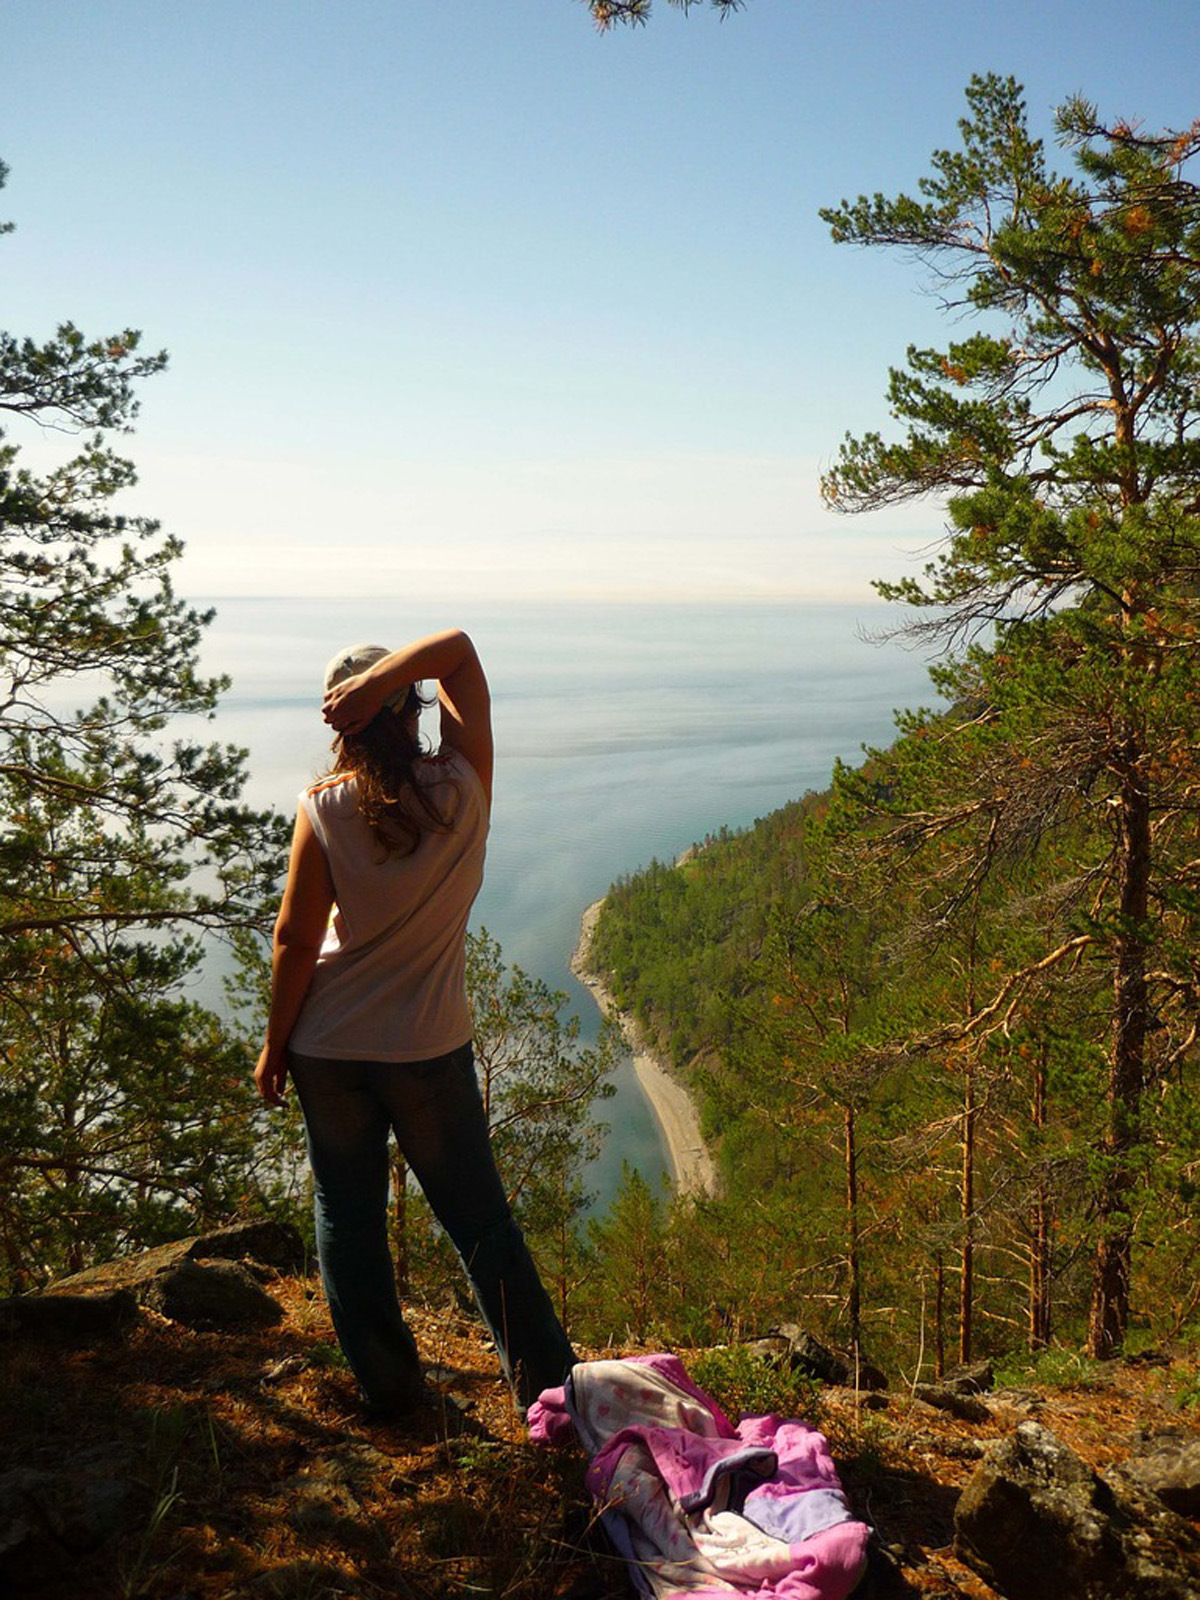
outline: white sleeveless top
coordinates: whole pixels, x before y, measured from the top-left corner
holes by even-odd
[[[336,901],[334,916],[288,1047],[298,1054],[322,1058],[409,1061],[439,1056],[469,1041],[472,1031],[466,996],[464,941],[469,912],[482,880],[488,820],[486,797],[476,772],[459,752],[446,752],[419,762],[418,775],[443,814],[454,818],[452,832],[424,831],[416,849],[408,856],[386,855],[359,810],[357,778],[341,773],[315,784],[299,798],[328,860]]]

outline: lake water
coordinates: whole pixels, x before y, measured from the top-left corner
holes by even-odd
[[[862,745],[890,742],[893,711],[932,700],[921,657],[898,642],[873,643],[866,639],[894,617],[878,605],[468,605],[455,612],[382,603],[255,598],[220,600],[203,649],[204,666],[234,679],[211,734],[251,750],[250,799],[292,812],[298,791],[326,764],[329,740],[318,710],[324,663],[338,647],[359,641],[391,645],[450,624],[468,628],[492,683],[497,765],[487,876],[472,919],[499,939],[506,958],[566,993],[588,1036],[598,1023],[591,999],[568,971],[582,910],[620,876],[656,859],[669,860],[722,825],[740,829],[810,789],[826,787],[835,757],[856,759]],[[612,1128],[605,1152],[587,1177],[602,1206],[616,1190],[623,1158],[656,1183],[666,1166],[657,1125],[626,1061],[603,1115]]]

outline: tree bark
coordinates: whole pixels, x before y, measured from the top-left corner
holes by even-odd
[[[974,1159],[977,1110],[975,1099],[974,1062],[968,1059],[965,1076],[962,1124],[961,1209],[963,1232],[961,1258],[959,1320],[959,1362],[966,1363],[972,1359],[975,1216],[974,1190],[975,1184],[975,1168]]]
[[[845,1106],[844,1112],[847,1236],[847,1251],[849,1271],[849,1317],[852,1346],[857,1353],[861,1346],[861,1299],[856,1130],[855,1113],[852,1106]]]
[[[935,1258],[934,1346],[935,1350],[935,1376],[939,1379],[943,1377],[945,1370],[945,1331],[944,1327],[945,1307],[945,1273],[943,1255],[939,1248]]]
[[[1029,1348],[1033,1352],[1046,1347],[1050,1337],[1050,1248],[1051,1202],[1040,1138],[1046,1124],[1047,1048],[1044,1042],[1034,1069],[1031,1122],[1039,1140],[1034,1196],[1030,1221],[1029,1290],[1028,1314]]]
[[[393,1227],[395,1246],[395,1272],[397,1291],[401,1298],[408,1298],[411,1285],[409,1239],[407,1224],[407,1163],[398,1148],[393,1148],[391,1166],[393,1198]]]
[[[1120,923],[1114,951],[1114,1028],[1109,1075],[1103,1173],[1098,1201],[1099,1236],[1094,1259],[1087,1353],[1096,1359],[1106,1359],[1120,1352],[1129,1321],[1133,1223],[1131,1210],[1136,1184],[1134,1154],[1140,1135],[1141,1104],[1145,1078],[1145,1044],[1148,1028],[1145,932],[1151,864],[1150,806],[1148,793],[1136,759],[1138,750],[1129,749],[1120,794]]]

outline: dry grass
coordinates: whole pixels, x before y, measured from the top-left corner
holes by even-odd
[[[477,1594],[528,1600],[575,1591],[594,1599],[624,1592],[622,1576],[588,1547],[589,1520],[580,1460],[531,1447],[477,1326],[449,1311],[435,1315],[410,1308],[410,1322],[443,1387],[469,1402],[472,1431],[455,1438],[435,1413],[403,1428],[364,1422],[351,1376],[341,1362],[321,1298],[304,1282],[282,1279],[270,1287],[289,1312],[281,1329],[239,1336],[195,1333],[148,1313],[128,1338],[81,1353],[48,1345],[0,1346],[0,1474],[18,1467],[122,1480],[133,1485],[115,1534],[94,1551],[20,1571],[4,1593],[30,1600],[325,1600],[326,1595],[428,1600]]]
[[[21,1468],[112,1478],[132,1486],[100,1547],[25,1567],[0,1594],[28,1600],[320,1600],[334,1596],[420,1600],[479,1595],[514,1600],[608,1600],[628,1593],[624,1572],[593,1540],[580,1455],[543,1452],[529,1445],[477,1325],[457,1311],[409,1309],[414,1331],[442,1386],[469,1402],[475,1431],[452,1439],[433,1414],[410,1428],[366,1424],[317,1293],[303,1280],[281,1279],[271,1287],[288,1311],[280,1329],[241,1336],[193,1333],[148,1313],[129,1336],[81,1353],[43,1345],[0,1345],[0,1474]],[[990,1600],[992,1593],[951,1554],[953,1503],[984,1448],[1029,1412],[994,1399],[992,1422],[972,1426],[895,1395],[884,1412],[860,1411],[847,1391],[825,1391],[820,1414],[857,1515],[872,1523],[903,1565],[904,1585],[876,1582],[873,1593]],[[1034,1414],[1096,1467],[1123,1457],[1139,1430],[1180,1424],[1170,1400],[1187,1376],[1182,1371],[1120,1363],[1095,1388],[1044,1391]]]
[[[825,1391],[823,1420],[850,1502],[901,1566],[906,1587],[879,1586],[878,1593],[921,1596],[923,1600],[999,1600],[998,1594],[953,1555],[953,1516],[956,1500],[989,1446],[1010,1434],[1021,1421],[1032,1418],[1051,1431],[1097,1471],[1124,1460],[1136,1449],[1140,1435],[1179,1427],[1196,1429],[1200,1418],[1177,1410],[1175,1396],[1195,1369],[1194,1361],[1163,1365],[1118,1361],[1101,1368],[1088,1387],[1030,1387],[1021,1391],[998,1391],[985,1396],[993,1417],[982,1424],[967,1423],[899,1393],[891,1395],[886,1412],[859,1409],[850,1391]]]

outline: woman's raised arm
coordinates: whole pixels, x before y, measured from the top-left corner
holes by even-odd
[[[322,712],[327,723],[340,733],[356,733],[367,725],[389,699],[407,685],[422,680],[438,681],[442,744],[459,751],[476,771],[490,801],[492,788],[493,752],[488,681],[471,638],[459,628],[420,638],[387,655],[364,672],[333,686],[326,694]]]

